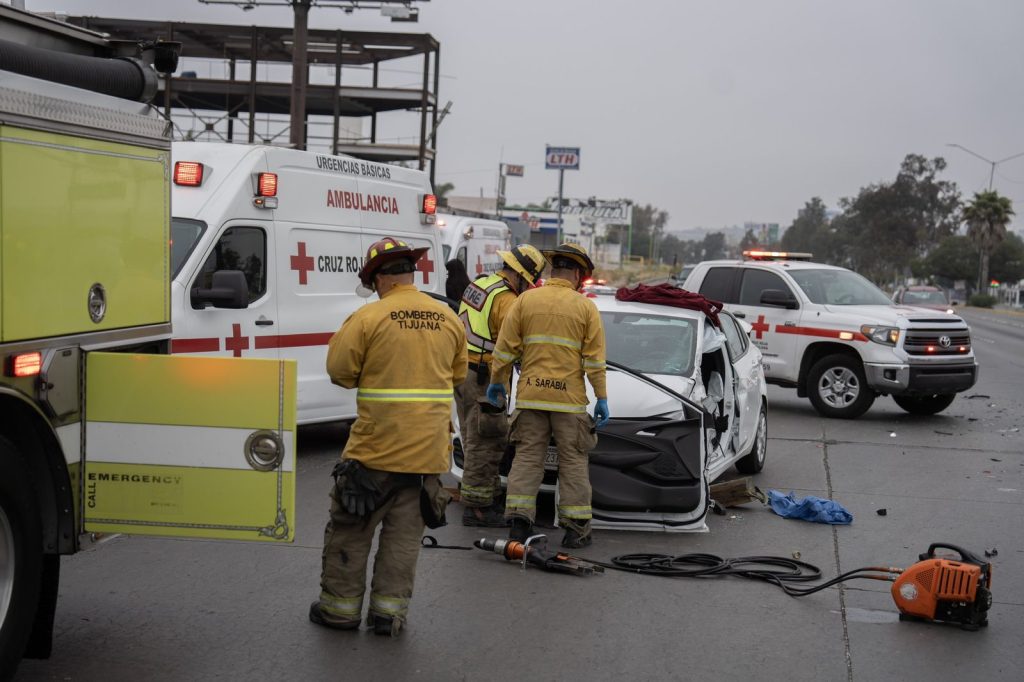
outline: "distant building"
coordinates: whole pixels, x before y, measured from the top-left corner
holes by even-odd
[[[628,227],[632,220],[632,201],[623,199],[613,200],[566,198],[563,203],[562,216],[562,239],[578,242],[591,253],[596,263],[607,265],[617,265],[621,263],[624,244],[607,242],[611,228]],[[548,200],[548,204],[557,207],[549,210],[538,210],[521,207],[509,207],[502,211],[502,219],[510,223],[517,222],[527,226],[530,232],[530,243],[539,248],[554,248],[558,241],[558,221],[557,198]]]

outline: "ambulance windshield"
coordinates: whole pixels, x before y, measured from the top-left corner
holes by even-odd
[[[199,240],[206,228],[206,224],[200,221],[177,218],[172,218],[171,229],[171,280],[175,278]]]
[[[647,374],[690,376],[693,371],[696,348],[696,320],[657,315],[628,313],[602,312],[601,316],[605,330],[607,360],[628,366],[635,371]]]
[[[891,301],[880,289],[863,277],[848,270],[834,269],[795,269],[788,271],[790,275],[814,304],[834,305],[892,305]]]

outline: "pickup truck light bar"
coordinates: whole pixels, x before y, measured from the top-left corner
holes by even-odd
[[[770,251],[756,250],[747,250],[742,252],[745,260],[791,260],[810,261],[814,256],[810,253]]]

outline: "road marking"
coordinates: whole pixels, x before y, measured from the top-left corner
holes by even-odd
[[[973,338],[974,340],[978,340],[991,344],[995,344],[996,342],[995,340],[989,339],[985,337],[974,335]]]

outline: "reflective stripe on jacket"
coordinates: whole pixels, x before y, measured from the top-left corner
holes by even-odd
[[[450,420],[454,386],[464,381],[467,371],[466,341],[463,328],[450,309],[408,284],[392,288],[380,301],[365,305],[352,314],[330,340],[326,366],[333,383],[346,388],[357,388],[357,418],[351,429],[344,455],[377,470],[410,473],[440,473],[448,470],[451,445]]]
[[[503,320],[516,296],[514,291],[508,286],[508,280],[502,272],[476,279],[466,290],[459,308],[459,316],[463,323],[467,339],[467,345],[471,361],[488,363]]]
[[[503,323],[491,364],[491,383],[507,383],[514,362],[521,361],[521,371],[517,386],[516,408],[531,409],[564,412],[585,412],[588,401],[583,377],[585,372],[597,398],[606,398],[605,342],[603,326],[597,309],[590,300],[576,292],[568,281],[553,278],[546,281],[543,287],[526,291],[516,299]]]

